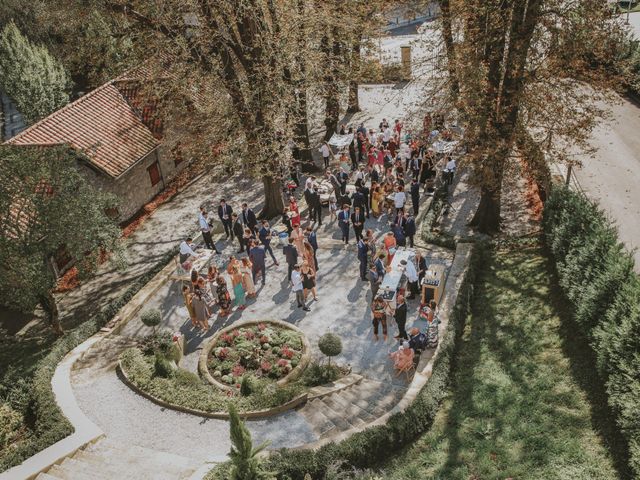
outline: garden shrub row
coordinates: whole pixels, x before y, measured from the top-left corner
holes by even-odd
[[[616,421],[629,446],[629,466],[636,476],[640,479],[640,280],[633,270],[634,264],[633,258],[619,241],[616,229],[597,205],[580,194],[563,187],[555,187],[545,206],[543,220],[546,244],[555,262],[561,287],[572,308],[576,323],[589,340],[596,356],[598,370],[606,385],[608,402],[616,417]]]
[[[314,480],[323,479],[328,469],[337,463],[344,462],[344,468],[356,467],[360,469],[378,466],[380,462],[409,445],[430,428],[442,401],[446,396],[458,341],[470,310],[476,271],[481,249],[475,248],[470,267],[459,291],[457,301],[451,313],[447,330],[440,338],[440,353],[434,363],[432,376],[419,393],[414,401],[404,412],[393,415],[385,425],[372,427],[357,433],[338,443],[330,443],[316,450],[293,450],[285,449],[273,453],[266,462],[266,469],[277,473],[277,477],[282,480],[303,480],[308,473]],[[224,478],[229,465],[224,465],[211,472],[207,479]]]
[[[4,471],[21,463],[26,459],[73,433],[74,429],[58,407],[51,385],[51,381],[57,365],[67,353],[96,333],[114,317],[120,309],[172,260],[177,253],[177,249],[172,249],[160,258],[158,262],[144,274],[134,281],[120,297],[112,301],[96,314],[73,330],[68,332],[54,343],[49,353],[39,362],[32,380],[28,386],[26,393],[30,399],[28,407],[30,415],[34,420],[31,434],[24,440],[6,448],[0,454],[0,472]]]

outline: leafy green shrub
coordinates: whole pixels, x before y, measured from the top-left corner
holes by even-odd
[[[321,352],[329,358],[329,364],[331,360],[331,357],[339,355],[342,351],[342,343],[340,337],[332,333],[325,333],[319,340],[318,345]]]
[[[266,480],[273,479],[274,475],[263,468],[263,462],[259,456],[260,452],[268,446],[268,441],[255,448],[253,446],[251,435],[249,431],[240,418],[234,405],[229,404],[230,426],[230,434],[232,446],[229,454],[232,466],[230,472],[230,479],[235,480]]]
[[[157,353],[163,354],[166,358],[176,359],[173,358],[173,343],[171,331],[163,330],[165,331],[155,332],[147,336],[140,342],[140,348],[145,355],[154,355]]]
[[[250,396],[253,392],[253,377],[249,375],[244,375],[241,382],[240,391],[241,395],[246,396]]]
[[[176,367],[174,363],[162,355],[157,352],[154,357],[154,369],[155,375],[165,378],[173,377],[175,373]]]
[[[162,316],[160,310],[156,309],[147,309],[141,313],[140,318],[143,324],[149,327],[153,327],[154,329],[160,324],[162,320]]]
[[[345,373],[337,366],[314,363],[307,367],[303,374],[302,379],[304,384],[311,387],[321,385],[335,381]]]
[[[13,409],[7,403],[0,403],[0,450],[2,450],[18,440],[24,428],[24,420],[21,414]]]
[[[616,416],[616,422],[629,445],[629,464],[635,475],[640,476],[640,282],[633,270],[634,262],[630,254],[625,251],[618,239],[616,230],[596,204],[581,195],[566,188],[554,188],[545,206],[543,221],[546,244],[554,259],[561,287],[573,310],[575,321],[589,340],[595,354],[599,373],[605,382],[608,396],[608,402]]]
[[[155,265],[133,282],[119,298],[112,301],[96,314],[73,330],[69,331],[55,342],[48,354],[38,362],[29,391],[31,399],[29,403],[29,412],[34,421],[28,439],[0,452],[0,472],[18,464],[42,450],[73,433],[73,428],[58,407],[51,386],[51,380],[56,367],[68,352],[96,333],[114,317],[122,307],[128,303],[152,278],[170,262],[177,253],[177,247],[167,252]]]

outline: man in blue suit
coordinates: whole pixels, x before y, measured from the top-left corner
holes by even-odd
[[[251,247],[249,252],[249,257],[253,265],[252,270],[252,274],[254,283],[255,283],[258,272],[262,272],[261,281],[263,286],[265,285],[266,275],[266,267],[265,263],[266,255],[264,247],[260,245],[258,245],[256,241],[251,241]]]
[[[343,210],[339,212],[338,217],[338,224],[341,230],[342,234],[342,239],[346,245],[348,245],[349,235],[350,213],[349,204],[343,204]]]
[[[265,252],[269,252],[273,260],[275,265],[278,266],[279,264],[275,257],[272,249],[270,245],[271,239],[271,232],[269,228],[269,224],[267,220],[262,220],[262,228],[259,230],[258,235],[259,238],[264,247]]]
[[[357,255],[360,263],[360,279],[363,281],[367,281],[366,275],[367,271],[367,255],[369,247],[361,236],[357,244],[358,251]]]

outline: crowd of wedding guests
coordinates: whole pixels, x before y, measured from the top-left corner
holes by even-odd
[[[282,258],[287,266],[287,279],[298,308],[309,312],[309,299],[317,301],[318,244],[317,231],[326,216],[323,210],[327,207],[329,223],[337,225],[341,239],[347,249],[352,237],[356,244],[360,280],[369,282],[372,294],[371,305],[374,341],[378,340],[381,329],[384,341],[388,339],[388,326],[395,323],[400,349],[390,355],[398,372],[407,371],[415,353],[425,348],[425,334],[416,329],[406,332],[407,302],[415,297],[427,267],[425,258],[418,251],[414,262],[403,265],[409,288],[397,294],[395,309],[377,293],[398,247],[413,247],[421,194],[432,189],[437,166],[442,160],[431,147],[434,137],[449,139],[449,133],[438,120],[425,117],[423,133],[415,138],[403,132],[403,123],[396,119],[391,126],[384,118],[377,131],[365,128],[361,123],[357,128],[341,126],[340,134],[352,133],[354,137],[350,145],[338,154],[337,166],[330,168],[336,156],[327,143],[320,147],[325,175],[306,177],[302,194],[307,207],[306,218],[302,218],[295,191],[300,184],[296,172],[292,172],[292,181],[288,183],[290,194],[280,221],[287,232],[282,250]],[[221,317],[229,315],[233,308],[244,309],[248,299],[257,296],[256,283],[266,284],[268,254],[276,267],[279,263],[274,247],[280,243],[278,235],[266,220],[259,221],[253,210],[244,202],[238,212],[222,198],[216,212],[228,242],[237,242],[239,259],[232,255],[223,271],[210,265],[206,275],[191,271],[191,283],[183,286],[184,299],[193,327],[204,331],[209,328],[209,319],[215,308]],[[201,206],[198,222],[205,247],[220,254],[212,237],[213,217]],[[180,246],[180,264],[188,264],[189,258],[196,255],[192,239],[186,239]],[[378,242],[373,231],[364,224],[373,217],[377,225],[381,222],[388,224],[388,231]],[[420,307],[429,326],[433,321],[437,307],[434,302]],[[455,171],[455,159],[444,158],[443,176],[447,182]]]

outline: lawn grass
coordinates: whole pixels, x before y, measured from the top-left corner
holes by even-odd
[[[574,346],[583,342],[569,331],[549,265],[540,246],[500,250],[488,253],[477,282],[473,310],[463,335],[451,393],[438,414],[431,430],[389,464],[383,478],[410,480],[415,479],[614,479],[623,476],[616,469],[620,461],[607,431],[603,438],[598,432],[608,419],[592,420],[598,415],[607,415],[606,409],[599,406],[599,386],[590,387],[589,382],[599,383],[584,371],[593,359],[581,356],[584,349]]]

